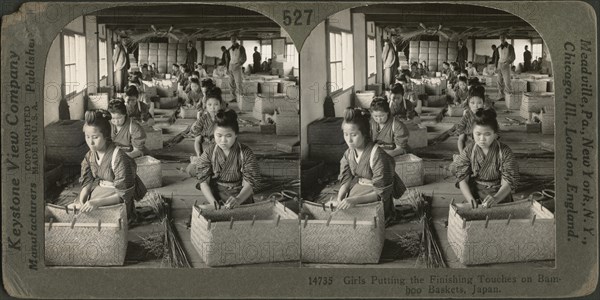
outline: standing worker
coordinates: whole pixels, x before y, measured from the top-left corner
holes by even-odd
[[[468,50],[466,46],[465,47],[464,42],[461,38],[458,42],[458,50],[456,62],[457,62],[461,71],[465,69],[465,66],[468,59]]]
[[[241,96],[242,94],[242,82],[243,78],[242,69],[243,64],[246,62],[247,58],[245,50],[243,46],[238,43],[237,36],[233,35],[232,34],[231,39],[232,46],[229,49],[230,60],[228,69],[230,78],[229,82],[232,95],[235,99],[231,101],[236,101],[238,95]]]
[[[226,70],[229,68],[230,58],[231,60],[229,52],[225,46],[221,46],[222,54],[221,61],[219,65],[224,65]]]
[[[253,69],[252,73],[256,73],[260,72],[261,68],[261,54],[262,53],[258,52],[258,47],[254,47],[253,60]]]
[[[494,66],[497,70],[498,64],[498,56],[499,56],[497,47],[496,45],[492,45],[491,47],[493,51],[492,56],[492,58],[490,64],[494,64]]]
[[[531,69],[532,55],[530,51],[529,52],[528,47],[526,44],[524,47],[525,50],[523,54],[524,62],[524,67],[523,71],[526,72],[530,71]]]
[[[502,95],[501,98],[505,97],[505,95],[511,93],[511,65],[515,59],[515,52],[513,46],[506,41],[506,34],[501,34],[500,37],[501,43],[498,49],[499,56],[498,61],[498,79],[499,93]]]
[[[186,64],[190,70],[194,70],[195,68],[195,64],[197,60],[198,53],[196,48],[194,46],[193,42],[191,41],[188,42],[188,46],[187,48],[188,50],[186,58]]]
[[[116,92],[123,93],[126,86],[128,82],[128,70],[130,66],[127,50],[124,44],[124,40],[121,38],[115,45],[113,56],[114,78],[114,83],[116,87]]]
[[[384,89],[388,89],[395,80],[395,74],[397,67],[397,59],[395,49],[393,44],[391,40],[387,39],[384,42],[384,48],[383,46],[382,56],[384,72]]]

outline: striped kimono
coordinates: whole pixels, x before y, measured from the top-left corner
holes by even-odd
[[[200,116],[193,124],[190,129],[190,133],[195,137],[202,136],[204,142],[213,143],[214,141],[214,136],[213,132],[214,132],[215,123],[208,112],[203,112]]]
[[[130,152],[134,150],[134,148],[146,153],[145,143],[146,139],[146,134],[144,130],[141,125],[128,116],[126,119],[120,130],[116,129],[118,127],[111,123],[111,137],[113,142],[123,150],[126,152]]]
[[[475,114],[473,113],[471,109],[465,109],[465,111],[462,117],[456,126],[456,135],[466,134],[467,138],[468,141],[472,140],[472,133],[474,125],[475,118]]]
[[[127,111],[128,117],[138,122],[144,122],[148,121],[152,117],[149,111],[149,106],[146,104],[138,100],[135,104],[131,105],[127,105]]]
[[[408,144],[409,131],[405,124],[400,119],[398,116],[390,116],[381,129],[378,129],[378,123],[372,119],[370,121],[372,140],[377,144],[387,150],[395,149],[397,147],[404,149],[407,153],[410,152],[410,148]]]
[[[128,216],[132,216],[134,208],[133,200],[140,200],[146,194],[146,188],[137,175],[137,166],[134,160],[128,156],[122,151],[116,147],[114,143],[110,143],[101,161],[97,159],[96,152],[89,150],[81,164],[81,173],[80,182],[82,187],[91,186],[92,190],[90,199],[101,198],[110,196],[116,193],[119,197],[121,202],[126,204],[127,208]],[[117,151],[114,164],[112,163],[113,151]]]
[[[349,148],[344,154],[340,162],[340,170],[339,179],[342,185],[350,182],[350,189],[349,196],[365,195],[375,191],[379,201],[383,201],[384,205],[384,211],[386,220],[394,217],[395,211],[393,201],[394,198],[400,198],[406,190],[405,185],[395,172],[395,160],[379,147],[375,149],[373,165],[371,167],[371,151],[374,151],[374,143],[369,143],[359,158],[356,155],[356,150]]]
[[[463,152],[459,154],[455,162],[456,170],[455,175],[457,179],[455,187],[459,187],[459,183],[465,179],[469,179],[469,186],[474,196],[479,203],[488,195],[494,195],[500,188],[502,179],[508,182],[511,188],[514,193],[519,183],[519,174],[517,162],[510,148],[506,145],[496,140],[491,145],[487,155],[485,155],[482,149],[477,145],[472,143],[466,146]],[[512,195],[499,201],[499,203],[512,201]]]
[[[403,100],[393,101],[393,99],[390,103],[390,107],[391,115],[400,117],[402,119],[413,119],[417,114],[413,103],[403,97]]]
[[[251,185],[253,190],[257,189],[260,182],[260,171],[255,157],[251,149],[247,146],[236,141],[230,150],[229,156],[226,156],[222,149],[215,144],[207,148],[196,162],[197,172],[197,177],[199,184],[207,182],[211,188],[212,193],[218,201],[224,204],[230,196],[237,196],[241,190],[243,181]],[[253,199],[251,195],[243,204],[253,203]]]

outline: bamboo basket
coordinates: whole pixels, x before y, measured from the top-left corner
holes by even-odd
[[[523,93],[513,93],[509,94],[505,94],[505,102],[507,109],[512,110],[516,109],[520,109],[521,103],[522,103]]]
[[[246,112],[253,111],[255,103],[256,95],[242,95],[237,99],[239,99],[238,104],[239,109],[244,112]]]
[[[448,240],[453,250],[461,263],[468,265],[548,260],[555,258],[555,224],[554,215],[537,201],[525,200],[506,204],[499,204],[490,208],[473,208],[469,205],[458,205],[450,204],[448,219]]]
[[[163,143],[162,130],[160,129],[156,129],[153,127],[149,126],[145,126],[142,128],[144,128],[146,135],[146,139],[145,143],[146,149],[151,150],[155,150],[162,149],[163,147]]]
[[[423,160],[417,156],[412,154],[406,154],[395,157],[395,171],[402,180],[406,187],[420,186],[424,184],[424,179],[425,175],[424,166]]]
[[[428,79],[423,79],[423,81],[425,89],[425,93],[429,95],[441,95],[445,94],[446,89],[447,85],[447,80],[443,78],[426,78]]]
[[[162,169],[160,160],[158,160],[151,156],[143,156],[135,159],[137,166],[137,174],[146,187],[147,188],[158,188],[162,186]]]
[[[415,94],[415,95],[419,96],[418,95],[426,94],[425,89],[425,87],[422,80],[418,79],[411,79],[412,85],[412,89]]]
[[[553,135],[555,131],[555,116],[554,107],[550,106],[546,106],[542,111],[541,116],[541,128],[542,134],[547,135]]]
[[[177,83],[175,80],[171,79],[154,79],[153,81],[156,88],[157,95],[161,97],[170,97],[174,96],[176,91],[177,91]]]
[[[547,92],[548,83],[549,79],[529,79],[528,81],[527,79],[528,87],[528,92]]]
[[[86,143],[84,143],[78,146],[46,146],[46,158],[50,161],[55,162],[62,163],[66,165],[76,165],[81,164],[86,154],[90,150]]]
[[[428,140],[427,127],[421,124],[417,126],[413,127],[409,127],[409,134],[408,145],[413,149],[427,147],[428,143]]]
[[[379,262],[385,238],[384,233],[384,221],[383,204],[378,202],[360,205],[344,210],[336,210],[330,206],[304,201],[301,208],[301,228],[302,262],[323,263],[358,264],[375,264]]]
[[[267,81],[263,82],[260,82],[260,93],[264,95],[272,95],[277,94],[278,91],[279,81]]]
[[[530,114],[534,112],[539,113],[544,106],[554,106],[554,93],[549,93],[544,92],[542,93],[525,93],[523,97],[522,96],[522,101],[520,109],[520,116],[526,119],[530,119]]]
[[[463,114],[465,109],[462,105],[458,105],[460,106],[449,106],[447,110],[446,115],[450,117],[462,117]]]
[[[375,91],[371,91],[367,90],[369,91],[357,91],[356,94],[356,105],[357,107],[369,109],[372,101],[375,96]]]
[[[45,127],[44,132],[44,144],[47,146],[58,146],[62,147],[71,146],[79,146],[85,143],[85,137],[83,131],[84,120],[60,120],[55,122],[54,122]]]
[[[276,114],[275,118],[276,128],[276,135],[284,135],[299,136],[299,115],[296,111],[291,113],[287,112],[285,113],[280,113]]]
[[[529,83],[525,80],[521,79],[511,79],[511,83],[512,93],[522,93],[527,92],[528,84]]]
[[[45,265],[64,266],[115,266],[124,264],[127,245],[127,227],[128,221],[124,204],[100,207],[90,212],[82,213],[71,208],[57,206],[52,204],[46,204],[45,213]]]
[[[300,259],[300,234],[298,224],[298,216],[292,211],[279,202],[273,201],[266,201],[258,203],[243,205],[233,209],[202,209],[194,204],[192,209],[191,224],[191,240],[194,247],[204,262],[209,266],[219,266],[277,262],[284,261],[295,261]]]
[[[243,81],[242,84],[242,94],[245,95],[255,95],[258,93],[258,89],[259,81]]]
[[[90,94],[88,95],[87,110],[99,109],[103,109],[107,110],[110,98],[108,93],[97,93],[95,94]]]

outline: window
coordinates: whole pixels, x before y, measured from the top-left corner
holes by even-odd
[[[532,47],[531,51],[532,53],[532,61],[538,59],[536,58],[542,57],[543,49],[543,47],[541,43],[539,44],[533,44]]]
[[[272,45],[264,45],[264,44],[260,46],[261,52],[261,57],[263,61],[268,61],[269,58],[272,58]]]
[[[99,50],[98,48],[99,53],[98,57],[99,57],[98,61],[99,67],[99,78],[100,80],[107,76],[108,75],[107,68],[108,68],[107,61],[107,46],[106,41],[101,39],[100,41],[99,39]]]
[[[330,74],[329,81],[331,85],[331,92],[333,92],[349,88],[353,86],[353,78],[354,74],[353,65],[353,38],[352,34],[343,32],[339,33],[331,32],[329,36],[329,43],[330,47],[329,52]]]
[[[86,86],[87,79],[86,68],[86,62],[85,39],[84,35],[74,34],[64,34],[63,38],[64,42],[64,62],[65,94],[68,95],[81,92]]]
[[[291,63],[292,63],[294,67],[298,67],[298,53],[296,47],[293,45],[295,44],[286,44],[285,52],[284,55],[286,59],[286,62]]]
[[[376,74],[377,73],[376,66],[376,39],[374,38],[368,38],[367,44],[368,62],[368,75],[369,77]]]
[[[520,64],[524,63],[524,48],[526,45],[531,52],[532,47],[531,42],[529,39],[514,39],[512,44],[515,52],[515,60],[513,63],[516,67]],[[535,56],[532,52],[532,57],[535,58]]]

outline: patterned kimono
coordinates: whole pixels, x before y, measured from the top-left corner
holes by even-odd
[[[196,108],[202,109],[202,100],[204,96],[201,91],[196,92],[190,89],[187,93],[186,105],[190,105]]]
[[[253,190],[257,188],[260,182],[260,173],[257,161],[251,149],[245,145],[236,141],[230,150],[229,156],[226,156],[222,149],[215,144],[207,148],[196,162],[197,172],[197,177],[199,184],[204,182],[208,183],[215,198],[222,204],[231,196],[236,196],[241,192],[243,180],[247,182],[252,186]],[[251,195],[243,204],[254,203],[253,198]]]
[[[379,147],[374,155],[373,168],[370,163],[371,152],[374,148],[374,143],[369,143],[359,158],[356,157],[356,150],[352,149],[346,150],[340,162],[340,170],[339,179],[342,185],[350,182],[350,191],[348,196],[366,195],[374,191],[377,195],[379,201],[383,201],[385,218],[394,217],[395,211],[393,202],[393,198],[399,198],[406,190],[405,185],[395,172],[395,160]]]
[[[407,152],[410,152],[410,148],[408,144],[409,131],[405,124],[400,120],[398,116],[390,116],[386,122],[379,131],[377,122],[372,119],[370,120],[371,130],[371,135],[374,142],[378,144],[382,147],[387,150],[391,150],[397,147],[403,149]]]
[[[469,93],[468,89],[465,90],[459,89],[457,84],[454,88],[454,95],[455,93],[454,99],[454,103],[462,105],[463,108],[468,108],[468,99]]]
[[[146,104],[138,100],[135,105],[128,105],[127,107],[127,111],[128,117],[138,122],[144,122],[148,121],[152,117],[149,111],[149,106]]]
[[[472,111],[471,109],[465,109],[465,112],[459,122],[457,123],[456,132],[457,135],[465,134],[468,142],[472,141],[472,132],[474,125],[475,115]]]
[[[133,200],[140,200],[146,194],[146,188],[139,178],[136,174],[137,168],[135,161],[123,152],[116,148],[115,144],[110,143],[101,161],[98,161],[97,156],[95,151],[88,151],[81,164],[81,173],[80,182],[82,187],[91,186],[92,189],[90,199],[107,197],[116,194],[119,196],[121,202],[126,204],[128,216],[133,216],[134,210],[134,205]],[[114,169],[112,161],[113,151],[118,151],[115,158]]]
[[[474,196],[479,203],[484,200],[487,195],[494,195],[500,188],[502,179],[507,180],[513,193],[516,189],[519,181],[519,174],[517,162],[510,148],[506,145],[496,140],[491,145],[487,155],[485,155],[482,149],[477,145],[472,143],[466,146],[464,151],[460,153],[454,163],[456,167],[456,187],[459,187],[459,183],[469,177],[469,186]],[[500,199],[499,203],[512,201],[512,196],[510,195],[504,199]]]
[[[214,132],[215,123],[208,112],[204,112],[193,124],[190,129],[190,133],[195,137],[201,136],[203,137],[203,141],[211,143],[215,142],[214,141],[214,136],[213,132]]]
[[[117,130],[117,126],[111,123],[111,137],[113,142],[123,150],[126,152],[130,152],[134,150],[134,148],[139,150],[145,153],[146,149],[145,146],[146,134],[142,126],[138,123],[129,117],[126,117],[126,119],[120,130]]]
[[[403,97],[403,99],[398,101],[391,101],[390,104],[391,115],[393,116],[397,116],[404,120],[409,119],[413,119],[417,114],[413,103]]]

